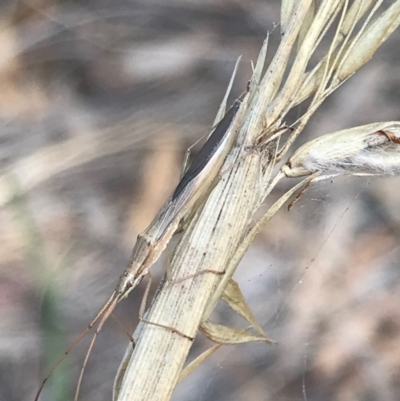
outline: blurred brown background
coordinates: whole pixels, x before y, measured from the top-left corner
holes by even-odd
[[[31,0],[2,1],[0,8],[0,378],[0,401],[30,401],[49,367],[93,317],[113,289],[128,260],[137,233],[144,229],[177,182],[184,150],[209,130],[238,56],[243,55],[232,98],[242,92],[251,73],[250,60],[255,60],[267,32],[271,30],[269,61],[279,41],[279,1],[159,1],[93,0],[79,1]],[[314,186],[289,213],[283,209],[257,240],[235,275],[260,324],[279,345],[252,344],[224,347],[176,389],[173,400],[286,400],[389,401],[400,400],[400,179],[344,178]],[[374,59],[331,97],[314,117],[299,143],[321,134],[369,122],[400,119],[399,106],[400,84],[399,49],[400,35],[397,31],[376,55]],[[113,379],[129,339],[111,318],[98,340],[85,374],[80,400],[110,400]],[[87,344],[87,339],[70,354],[42,395],[42,400],[57,401],[71,400]],[[135,329],[143,285],[118,307],[117,318],[129,330]],[[214,319],[239,327],[246,325],[227,308],[220,306]],[[210,345],[202,336],[193,346],[192,358]],[[274,198],[290,186],[290,180],[281,185]],[[154,269],[162,275],[165,258]]]

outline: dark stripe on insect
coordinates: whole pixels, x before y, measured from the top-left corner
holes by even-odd
[[[172,196],[172,200],[174,200],[180,195],[190,182],[198,176],[202,172],[209,161],[213,156],[221,143],[224,139],[241,105],[241,100],[237,100],[218,124],[213,132],[194,159],[189,168],[179,183]]]

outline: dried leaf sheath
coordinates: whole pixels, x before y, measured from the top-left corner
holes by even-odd
[[[175,253],[172,263],[174,275],[171,280],[177,280],[208,268],[223,272],[232,253],[233,244],[239,244],[252,217],[252,210],[257,200],[254,194],[255,182],[248,177],[257,177],[260,165],[259,154],[251,153],[239,163],[240,168],[233,168],[231,174],[236,180],[225,180],[215,189],[204,207],[200,217],[193,221]],[[134,354],[131,359],[120,392],[119,399],[165,400],[170,397],[177,381],[191,345],[191,341],[165,329],[144,324],[140,329],[140,333]],[[218,274],[206,273],[171,286],[166,282],[153,303],[151,310],[146,319],[175,328],[191,338],[195,336],[209,298],[219,279]],[[225,206],[233,196],[237,201],[229,209]],[[147,374],[154,370],[155,365],[158,369],[149,381]],[[230,229],[232,219],[235,219],[235,231]]]

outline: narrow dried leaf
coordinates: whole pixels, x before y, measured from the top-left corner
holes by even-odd
[[[342,65],[337,75],[339,80],[343,80],[351,75],[368,61],[371,59],[375,52],[400,24],[400,2],[396,2],[384,12],[377,19],[373,21],[361,36],[356,38],[357,42],[355,44],[351,44],[352,48]]]
[[[233,84],[237,71],[242,56],[239,56],[237,60],[229,83],[223,99],[220,106],[214,121],[213,126],[217,125],[222,119],[224,117],[226,108],[227,101],[232,88]]]
[[[281,20],[280,24],[281,28],[281,35],[284,35],[294,11],[297,0],[282,0],[281,5]]]
[[[257,62],[250,80],[249,88],[250,96],[252,97],[260,82],[263,68],[264,68],[265,60],[268,48],[269,34],[268,34],[266,39],[264,41],[258,57]]]
[[[327,55],[315,66],[313,70],[307,72],[301,80],[303,83],[300,89],[296,95],[296,99],[292,102],[292,108],[306,99],[320,87],[323,79],[325,70],[331,70],[332,66],[337,63],[337,57],[338,53],[342,52],[346,49],[342,48],[333,58],[328,59]],[[340,43],[350,35],[355,26],[364,15],[372,6],[377,4],[376,0],[355,0],[346,14],[341,25],[340,25],[333,41],[330,47],[330,51],[334,51]],[[330,64],[327,66],[327,61]]]
[[[182,381],[188,376],[196,369],[210,356],[222,346],[221,344],[217,344],[211,347],[200,355],[183,369],[178,380],[178,383]]]
[[[270,343],[276,343],[268,338],[253,335],[244,330],[237,329],[219,324],[208,321],[204,321],[201,325],[200,329],[206,336],[210,340],[219,344],[236,344],[257,341],[262,341]]]
[[[289,190],[274,203],[263,216],[247,234],[236,251],[230,262],[230,265],[238,265],[240,261],[258,234],[263,228],[280,209],[298,189],[307,184],[319,173],[308,177]],[[279,172],[272,183],[270,187],[274,188],[279,181],[285,176],[282,172]]]
[[[330,0],[322,3],[319,8],[311,25],[309,28],[300,48],[284,86],[271,104],[267,107],[266,118],[267,122],[271,124],[278,120],[280,115],[286,114],[291,107],[292,99],[298,91],[300,79],[304,76],[305,71],[309,61],[314,51],[316,43],[320,40],[322,32],[326,30],[327,25],[331,22],[332,17],[337,13],[338,6],[343,0]],[[301,17],[301,22],[297,21],[301,25],[306,15],[309,8],[310,2],[299,2],[304,7],[302,9],[304,13]],[[295,13],[297,18],[299,16]]]
[[[377,3],[377,0],[355,0],[350,7],[343,22],[340,32],[340,35],[342,38],[348,34],[352,28],[355,22],[357,23],[365,14],[371,7]]]
[[[298,149],[281,170],[288,177],[298,177],[308,175],[318,171],[329,174],[333,173],[359,175],[379,175],[396,174],[400,172],[400,122],[380,122],[352,128],[325,135],[306,143]]]
[[[224,301],[236,312],[250,323],[260,336],[267,337],[264,331],[261,327],[257,322],[255,318],[245,300],[239,286],[237,282],[231,279],[228,284],[221,298]]]
[[[315,2],[312,2],[307,12],[300,30],[298,38],[298,42],[297,46],[298,50],[299,50],[309,29],[312,24],[315,17],[315,10],[316,12],[315,6]]]
[[[312,0],[304,0],[300,2],[294,2],[296,7],[292,17],[283,37],[280,45],[262,80],[261,84],[262,90],[260,90],[259,95],[254,102],[254,111],[247,124],[242,128],[249,132],[254,132],[254,137],[251,135],[247,136],[247,142],[251,145],[258,132],[262,129],[263,124],[265,121],[265,110],[274,98],[280,87],[292,52],[293,47],[297,38],[302,22]]]

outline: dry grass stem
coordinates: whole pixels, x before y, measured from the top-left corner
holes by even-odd
[[[381,2],[332,0],[318,2],[304,1],[284,1],[282,8],[282,41],[262,79],[261,75],[267,46],[265,41],[239,115],[240,127],[237,141],[231,150],[223,167],[221,180],[192,218],[174,252],[171,264],[172,277],[161,284],[144,319],[158,325],[141,323],[135,332],[136,348],[128,350],[116,381],[114,397],[117,401],[169,400],[179,379],[194,338],[200,328],[211,338],[222,343],[236,343],[248,341],[269,341],[261,328],[257,325],[240,292],[231,279],[238,264],[259,231],[289,199],[301,187],[326,174],[347,174],[364,173],[383,174],[400,172],[398,122],[377,123],[325,135],[302,146],[274,176],[273,172],[277,162],[285,156],[293,143],[322,102],[347,79],[369,60],[400,23],[400,0],[394,3],[377,18],[375,14]],[[256,328],[256,334],[219,325],[208,320],[215,306],[222,297]],[[307,176],[302,182],[293,187],[272,206],[264,216],[253,224],[255,214],[277,183],[287,176]],[[293,131],[285,141],[273,135],[282,127],[289,111],[305,99],[309,99],[308,109],[297,121]],[[310,61],[327,30],[335,21],[337,24],[334,37],[329,48],[313,69],[308,70]],[[209,352],[195,361],[195,367],[219,347],[215,347]],[[365,21],[357,28],[363,17]]]

